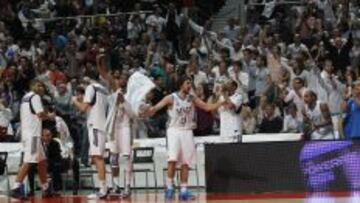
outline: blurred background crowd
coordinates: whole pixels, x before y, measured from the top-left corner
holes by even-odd
[[[216,14],[230,1],[202,0],[177,0],[172,1],[156,0],[117,1],[113,0],[22,0],[18,1],[0,0],[0,127],[2,141],[19,141],[19,107],[22,97],[28,90],[30,80],[37,79],[43,81],[46,95],[43,99],[46,104],[62,118],[68,126],[78,154],[87,157],[87,135],[85,123],[86,116],[76,111],[71,102],[72,96],[78,91],[83,91],[89,81],[88,75],[97,74],[96,57],[101,49],[105,50],[107,63],[111,74],[116,78],[124,76],[128,77],[136,71],[140,71],[152,78],[157,87],[151,96],[151,102],[155,104],[167,94],[176,90],[176,80],[179,75],[186,74],[193,79],[195,94],[206,102],[215,102],[221,94],[221,86],[229,80],[235,80],[238,84],[237,92],[243,96],[244,106],[239,114],[242,118],[243,134],[288,132],[306,134],[307,128],[302,112],[307,103],[303,95],[306,89],[310,89],[317,96],[313,98],[328,104],[337,138],[347,138],[343,133],[343,114],[342,103],[352,97],[353,83],[358,79],[360,64],[360,0],[299,0],[290,2],[282,0],[269,1],[257,0],[245,1],[246,15],[228,18],[224,26],[215,29],[213,25]],[[136,137],[164,137],[167,117],[165,109],[149,119],[141,122],[140,127],[144,133],[137,133]],[[196,136],[218,134],[220,124],[218,112],[204,112],[198,108]],[[106,16],[120,12],[128,12],[127,14]],[[88,14],[93,17],[75,17]],[[60,18],[71,16],[75,18]]]

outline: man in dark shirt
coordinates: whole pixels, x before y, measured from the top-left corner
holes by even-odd
[[[165,133],[167,117],[166,109],[163,109],[156,113],[153,117],[149,119],[148,124],[148,136],[151,137],[164,137]],[[154,78],[154,82],[156,86],[154,90],[151,93],[151,104],[155,105],[156,104],[164,98],[165,94],[164,95],[163,84],[163,78],[159,75],[155,75]]]
[[[43,122],[43,126],[42,135],[41,139],[44,146],[47,159],[48,171],[51,177],[53,190],[57,193],[62,190],[62,179],[61,174],[65,169],[69,167],[64,161],[61,155],[61,150],[60,143],[53,139],[53,138],[57,133],[55,125],[56,125],[54,121],[47,121]],[[32,167],[28,176],[30,188],[30,196],[34,195],[35,187],[34,181],[36,169],[36,167]]]
[[[265,107],[265,114],[263,119],[260,125],[259,132],[260,133],[280,133],[282,129],[283,125],[283,119],[280,117],[279,116],[275,116],[275,108],[274,104],[267,104]]]
[[[346,43],[344,43],[341,37],[335,37],[333,45],[330,41],[330,40],[326,33],[323,38],[324,44],[326,49],[328,53],[328,56],[332,61],[336,72],[340,71],[344,74],[346,70],[346,67],[350,65],[350,59],[349,52],[351,51],[353,44],[352,33],[350,32],[349,36]]]

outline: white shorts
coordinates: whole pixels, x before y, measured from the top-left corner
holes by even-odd
[[[117,126],[114,132],[114,140],[111,140],[109,143],[109,148],[111,153],[114,154],[119,154],[123,156],[127,156],[130,155],[131,151],[131,132],[130,128],[117,128]]]
[[[99,156],[104,157],[105,155],[106,134],[106,133],[100,130],[90,127],[88,127],[89,146],[89,155],[92,156]]]
[[[42,161],[46,160],[46,157],[43,145],[41,141],[41,137],[35,136],[29,136],[24,139],[24,157],[23,162],[26,163],[38,163]]]
[[[193,137],[193,131],[191,130],[183,130],[171,128],[170,127],[167,131],[167,142],[168,158],[168,162],[177,162],[178,165],[188,165],[193,166],[196,162],[196,152],[195,143]]]

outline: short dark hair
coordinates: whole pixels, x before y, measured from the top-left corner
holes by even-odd
[[[296,77],[292,80],[295,80],[293,81],[298,80],[304,87],[305,83],[303,79],[299,77]]]
[[[52,134],[54,136],[57,134],[56,123],[55,121],[49,120],[44,120],[42,123],[42,127],[44,131],[46,129],[49,130]]]
[[[233,61],[233,65],[236,65],[240,67],[241,68],[242,68],[242,64],[243,65],[241,61],[239,60],[235,60],[237,61]]]
[[[238,84],[235,80],[231,80],[230,83],[230,84],[236,88],[237,89],[238,88]]]
[[[317,93],[316,95],[315,91],[311,90],[307,90],[307,91],[311,96],[316,98],[317,100]]]

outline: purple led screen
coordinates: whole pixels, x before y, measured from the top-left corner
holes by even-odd
[[[262,192],[311,192],[342,191],[351,191],[360,190],[360,141],[313,141],[309,142],[291,142],[257,143],[211,144],[206,145],[205,150],[205,164],[207,192],[234,192],[239,193]]]

